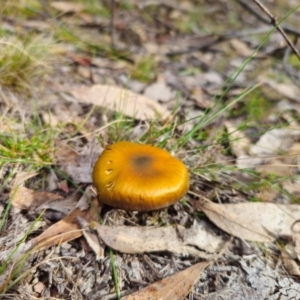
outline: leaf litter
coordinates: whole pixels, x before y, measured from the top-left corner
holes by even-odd
[[[10,193],[13,208],[9,221],[4,224],[6,231],[16,233],[2,237],[5,249],[0,260],[4,261],[26,233],[26,228],[33,227],[27,242],[22,242],[13,258],[21,257],[35,245],[46,248],[32,254],[24,268],[30,269],[37,262],[36,268],[16,290],[17,295],[33,295],[37,297],[62,297],[74,299],[109,299],[115,297],[115,286],[112,281],[111,262],[102,242],[115,249],[115,263],[122,295],[142,287],[136,299],[152,298],[163,297],[169,293],[172,298],[188,297],[198,299],[215,299],[221,295],[225,299],[255,299],[260,295],[266,298],[282,299],[296,297],[299,292],[299,284],[292,278],[288,278],[280,263],[281,258],[289,274],[298,276],[299,242],[296,227],[299,204],[291,204],[299,195],[298,182],[299,125],[292,112],[299,112],[297,87],[285,78],[270,79],[268,71],[281,73],[284,67],[281,62],[270,64],[273,53],[282,47],[282,38],[276,34],[265,49],[261,48],[255,59],[251,61],[230,91],[228,97],[238,95],[240,91],[259,80],[263,81],[262,94],[282,108],[278,111],[266,111],[261,119],[252,120],[239,112],[240,106],[235,106],[224,124],[222,118],[199,131],[182,151],[188,153],[184,159],[190,163],[192,187],[185,204],[179,203],[161,212],[142,213],[105,209],[103,214],[105,225],[95,225],[100,232],[98,237],[90,223],[99,221],[85,193],[77,205],[79,190],[85,190],[91,182],[91,169],[102,148],[91,146],[89,131],[98,132],[102,147],[120,137],[99,129],[108,125],[112,115],[119,113],[134,119],[134,131],[141,138],[153,127],[153,118],[169,122],[170,111],[179,106],[175,118],[182,121],[183,116],[202,116],[217,103],[212,97],[222,93],[220,87],[228,76],[258,44],[257,40],[241,31],[237,34],[224,33],[223,5],[231,12],[239,12],[238,7],[228,3],[209,8],[204,5],[205,10],[216,9],[214,22],[223,29],[219,34],[200,34],[197,22],[190,26],[191,34],[184,33],[182,21],[196,8],[191,3],[141,4],[129,14],[121,8],[116,8],[114,33],[110,32],[103,18],[83,12],[83,3],[74,7],[72,3],[52,1],[50,6],[63,15],[58,17],[76,35],[89,28],[82,36],[91,46],[98,37],[104,43],[112,39],[116,51],[126,50],[128,62],[81,53],[68,45],[67,65],[62,65],[48,81],[43,98],[49,97],[49,114],[37,103],[43,121],[50,126],[66,125],[61,135],[65,141],[56,145],[55,164],[66,174],[55,183],[48,181],[48,192],[43,191],[44,185],[36,176],[20,180],[14,198],[12,185],[3,192],[1,207],[2,215]],[[153,68],[140,73],[140,63],[143,51],[155,56]],[[180,126],[173,126],[175,138],[167,136],[159,137],[157,142],[167,139],[169,148],[184,132]],[[18,212],[36,214],[45,209],[45,220],[34,223]],[[245,120],[257,131],[254,138],[239,126]],[[210,172],[210,164],[225,163],[232,168]],[[61,213],[58,222],[51,226],[51,218],[53,209]],[[253,186],[252,172],[261,177],[262,186]],[[186,131],[192,130],[200,119],[196,118],[187,124]],[[278,183],[267,176],[282,175],[285,179]],[[274,242],[281,238],[287,241],[285,249]],[[143,20],[144,9],[148,9],[153,18]],[[214,137],[209,141],[218,144],[207,147],[205,136]],[[214,258],[207,270],[208,261],[197,263],[200,259]],[[250,203],[253,198],[272,203]],[[11,170],[6,165],[0,172],[5,175]],[[26,31],[39,25],[26,26],[26,19],[23,24]],[[225,129],[234,138],[226,141]],[[264,251],[252,241],[264,243]],[[285,119],[289,125],[277,128]],[[264,31],[252,20],[250,25]],[[214,202],[201,202],[204,196]],[[132,74],[138,74],[144,78],[131,78]],[[156,74],[157,70],[163,71],[163,78]],[[6,136],[8,126],[0,129]],[[1,278],[2,283],[8,278],[6,273]],[[79,237],[84,234],[88,244]],[[186,272],[192,272],[193,276],[186,276]],[[45,281],[44,273],[50,276]],[[266,186],[267,180],[273,183]],[[245,105],[251,100],[245,99]]]
[[[149,286],[129,296],[121,298],[125,300],[144,299],[167,299],[165,300],[177,299],[179,300],[184,299],[189,292],[192,288],[194,284],[198,279],[201,272],[207,267],[209,263],[205,262],[201,262],[189,268],[176,274],[169,277],[165,278],[160,281],[156,282]]]
[[[67,87],[68,91],[80,102],[88,103],[99,106],[103,108],[119,112],[126,116],[141,120],[146,120],[158,118],[165,120],[170,116],[170,113],[162,106],[154,100],[145,96],[137,94],[123,88],[115,87],[117,86],[102,85],[98,84],[91,87],[82,86],[80,87],[72,86],[74,87]]]
[[[176,255],[185,256],[196,256],[208,259],[211,256],[208,254],[214,254],[218,252],[225,243],[222,238],[208,233],[206,230],[202,229],[196,222],[192,228],[186,229],[182,226],[161,228],[149,227],[110,226],[95,224],[96,229],[101,240],[108,246],[123,253],[130,253],[134,254],[138,253],[157,252],[170,252]]]
[[[281,237],[287,238],[292,236],[292,232],[291,229],[294,222],[298,220],[300,209],[298,205],[266,203],[249,203],[227,204],[217,204],[210,202],[204,202],[199,205],[201,210],[203,210],[210,220],[220,228],[231,235],[247,240],[261,242],[271,242],[276,240]]]

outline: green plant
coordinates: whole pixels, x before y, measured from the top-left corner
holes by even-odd
[[[34,130],[30,135],[28,132],[18,134],[12,133],[4,133],[0,134],[0,164],[6,162],[20,162],[33,164],[38,165],[50,164],[52,160],[53,148],[53,133],[51,129],[45,129]]]
[[[78,3],[81,3],[84,7],[84,12],[93,15],[102,16],[108,18],[109,18],[110,15],[109,8],[104,5],[102,1],[92,0],[77,0]]]
[[[0,38],[0,84],[4,86],[29,87],[33,80],[47,72],[51,71],[51,65],[52,59],[50,48],[51,50],[51,44],[45,39],[39,36],[32,36],[24,39],[14,37],[12,38]]]
[[[143,56],[142,58],[138,59],[134,65],[130,70],[130,73],[131,77],[137,80],[144,82],[149,82],[153,80],[156,76],[156,63],[154,58],[151,54],[147,56]]]
[[[6,125],[0,134],[0,166],[14,166],[2,183],[1,190],[12,179],[16,172],[14,168],[38,170],[53,163],[53,140],[58,137],[66,142],[82,146],[91,135],[98,136],[101,130],[99,142],[103,145],[121,140],[137,140],[142,143],[152,144],[168,150],[185,161],[196,184],[202,179],[217,183],[217,189],[222,190],[231,187],[246,193],[251,201],[260,201],[253,194],[261,189],[276,189],[291,199],[296,201],[291,194],[283,190],[281,184],[286,178],[272,174],[266,177],[254,170],[238,170],[234,163],[234,153],[230,147],[234,137],[226,131],[222,122],[215,122],[228,117],[243,117],[243,122],[237,127],[239,131],[247,130],[249,124],[259,122],[269,113],[270,103],[264,98],[258,85],[254,85],[228,100],[228,93],[237,78],[261,46],[266,43],[274,29],[267,34],[252,55],[232,75],[222,86],[219,98],[215,97],[212,101],[215,105],[207,109],[202,115],[195,118],[188,118],[176,108],[186,100],[180,94],[177,106],[173,112],[174,119],[165,122],[153,121],[145,122],[148,129],[141,135],[134,135],[135,126],[143,124],[133,118],[128,118],[118,113],[95,112],[93,108],[85,116],[82,122],[72,124],[72,132],[63,129],[51,128],[38,120],[27,119],[21,127],[10,125],[7,118],[0,119]],[[0,72],[0,84],[7,87],[18,86],[30,86],[31,81],[51,69],[48,59],[51,52],[48,48],[43,49],[43,38],[31,34],[26,38],[21,34],[14,38],[10,37],[9,31],[2,28],[0,44]],[[94,40],[80,34],[85,31],[72,23],[67,23],[70,19],[78,21],[76,14],[72,16],[61,16],[51,7],[49,12],[55,14],[49,18],[51,25],[50,33],[54,27],[54,36],[62,43],[71,45],[72,49],[82,50],[90,57],[101,54],[107,58],[120,59],[124,53],[115,49],[111,49],[109,43],[104,42],[110,39],[106,31],[103,40]],[[159,28],[167,28],[159,33],[167,34],[177,30],[192,33],[196,29],[202,31],[209,31],[201,17],[206,16],[199,8],[189,14],[184,14],[183,20],[169,19],[168,10],[156,4],[150,12],[154,13],[166,10],[167,20],[158,20]],[[134,79],[148,83],[154,80],[159,72],[157,56],[149,54],[140,57],[131,65],[123,66],[126,72]],[[5,13],[25,19],[35,14],[33,7],[38,13],[43,12],[43,7],[32,0],[19,7],[17,0],[6,1]],[[94,0],[80,1],[84,6],[83,12],[103,18],[104,28],[109,22],[109,7]],[[86,122],[94,113],[95,117],[100,114],[108,116],[104,126],[86,134]],[[7,287],[10,288],[28,273],[18,274],[27,257],[24,256],[13,270],[15,280]],[[110,251],[112,271],[117,297],[120,298],[118,276],[112,251]],[[182,76],[199,75],[202,69],[191,64],[180,70]],[[134,4],[121,2],[118,10],[133,10]],[[11,205],[11,199],[6,207],[0,227],[6,222]],[[239,181],[238,177],[233,175],[239,172],[247,175],[248,182]],[[182,64],[182,55],[170,58],[170,63]],[[78,190],[83,188],[67,177],[70,187]],[[229,23],[234,25],[239,20],[233,14],[229,16]],[[183,210],[189,206],[187,197],[182,200]],[[153,24],[154,20],[149,12],[147,22]],[[41,43],[34,46],[34,39],[40,39]],[[271,128],[266,121],[262,130]],[[231,56],[236,53],[231,49],[227,54]],[[188,130],[182,129],[185,125],[190,125]],[[65,178],[57,171],[58,178]],[[160,221],[160,225],[167,225],[165,221]],[[4,264],[0,272],[6,268],[8,264]],[[21,121],[17,120],[14,125],[20,125]],[[274,124],[272,128],[283,125]],[[226,58],[221,63],[225,66]],[[216,24],[221,28],[224,24]],[[197,215],[203,217],[202,212]],[[197,59],[199,53],[195,53]]]
[[[32,17],[36,16],[36,12],[41,10],[42,6],[42,5],[41,1],[37,0],[27,0],[26,3],[16,0],[1,0],[0,14],[4,16],[8,16],[17,18],[21,20],[25,20]]]

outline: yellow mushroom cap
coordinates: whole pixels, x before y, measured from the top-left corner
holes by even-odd
[[[133,210],[144,211],[161,209],[170,205],[181,199],[189,189],[189,177],[187,168],[182,162],[163,149],[147,145],[135,144],[130,142],[122,141],[106,147],[95,164],[93,171],[93,183],[98,192],[99,201],[112,206],[128,210]]]

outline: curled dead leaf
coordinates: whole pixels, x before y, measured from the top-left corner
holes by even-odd
[[[75,86],[67,88],[70,94],[81,102],[92,104],[121,113],[129,117],[141,120],[145,120],[154,119],[158,117],[165,121],[170,116],[170,112],[157,102],[150,98],[119,87],[107,85],[96,84],[91,87],[83,86]]]

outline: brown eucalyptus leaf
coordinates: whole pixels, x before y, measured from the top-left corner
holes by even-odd
[[[105,246],[102,241],[98,238],[97,233],[93,230],[91,230],[89,226],[90,224],[83,218],[79,216],[78,215],[77,219],[83,231],[83,235],[91,249],[93,250],[96,255],[96,259],[97,261],[102,260],[105,258],[104,254]]]
[[[281,252],[281,255],[283,263],[287,272],[292,276],[300,276],[300,272],[299,267],[297,263],[289,254],[286,250],[285,248],[280,245],[278,247]]]
[[[209,262],[201,262],[190,267],[183,271],[182,271],[158,281],[145,288],[138,291],[128,296],[122,298],[122,300],[156,300],[160,299],[169,300],[178,300],[185,299],[186,295],[190,292],[193,286],[198,279],[201,273],[209,264]]]
[[[63,199],[61,195],[43,191],[35,191],[22,186],[20,186],[13,188],[11,194],[12,202],[12,206],[21,209],[31,209],[31,210],[43,204],[44,204]]]
[[[171,252],[177,255],[187,255],[198,256],[206,258],[210,256],[204,252],[197,249],[204,249],[210,253],[215,253],[221,248],[224,243],[221,237],[213,235],[198,226],[194,226],[193,228],[186,229],[182,226],[172,227],[144,227],[122,226],[108,226],[97,224],[95,224],[96,229],[101,239],[105,244],[114,249],[124,253],[136,253],[157,252],[166,251]]]
[[[89,222],[95,220],[93,221],[98,221],[98,215],[97,211],[95,211],[98,207],[98,203],[97,199],[94,199],[90,208],[86,210],[82,210],[78,208],[73,209],[71,213],[66,216],[65,218],[54,224],[47,229],[40,235],[33,239],[33,245],[37,248],[41,248],[43,249],[51,246],[60,244],[64,242],[70,241],[82,236],[82,231],[77,219],[79,217],[83,218]]]
[[[77,13],[82,11],[83,9],[84,11],[84,5],[80,3],[75,3],[67,1],[52,1],[51,4],[52,7],[64,13]]]
[[[87,144],[87,148],[85,152],[80,154],[64,143],[62,142],[57,142],[56,144],[55,161],[60,165],[62,170],[66,173],[72,178],[74,182],[79,183],[92,183],[92,172],[93,166],[102,150],[103,150],[97,141],[97,144],[94,140]]]
[[[121,113],[129,117],[142,120],[154,119],[158,117],[164,120],[171,115],[169,111],[157,102],[152,99],[125,89],[120,87],[107,85],[96,84],[90,87],[84,86],[74,86],[69,88],[68,92],[80,102],[87,103],[95,105]]]
[[[199,207],[208,217],[214,224],[226,232],[234,236],[247,240],[261,242],[271,242],[282,236],[291,236],[291,227],[294,222],[299,219],[300,213],[300,205],[265,203],[255,203],[223,204],[217,204],[207,201],[200,203]]]

